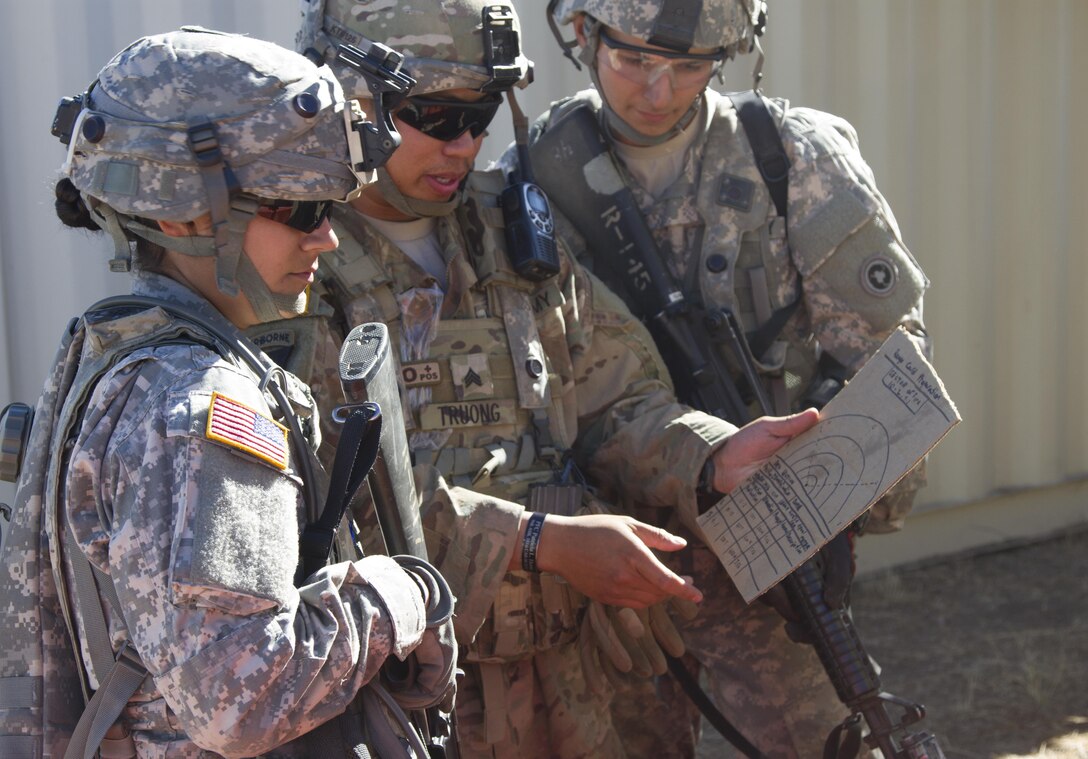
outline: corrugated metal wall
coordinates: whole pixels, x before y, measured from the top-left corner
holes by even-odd
[[[1088,173],[1088,153],[1076,125],[1088,123],[1085,87],[1088,53],[1078,38],[1088,27],[1088,4],[1081,0],[959,0],[772,0],[764,71],[765,92],[847,117],[859,131],[862,147],[899,219],[905,239],[933,282],[926,301],[926,320],[936,339],[936,364],[965,420],[936,451],[919,512],[977,501],[1002,492],[1062,483],[1088,476],[1088,404],[1081,386],[1088,372],[1085,330],[1088,325],[1088,202],[1081,184]],[[99,237],[63,230],[51,211],[51,188],[63,149],[47,132],[58,97],[77,93],[112,54],[139,35],[197,23],[292,44],[297,8],[295,0],[56,0],[14,4],[6,11],[7,41],[0,51],[0,272],[0,400],[33,398],[67,319],[98,297],[125,288],[127,281],[104,271],[109,249]],[[533,116],[551,101],[584,85],[586,78],[560,57],[544,22],[543,0],[516,0],[526,28],[526,48],[537,64],[536,82],[521,98],[523,108]],[[725,89],[748,87],[751,56],[729,65]],[[480,163],[497,155],[512,135],[501,115]],[[1038,517],[1025,509],[1026,526]]]

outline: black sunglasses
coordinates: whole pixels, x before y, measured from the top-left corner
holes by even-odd
[[[258,203],[256,215],[287,226],[305,233],[311,233],[321,226],[330,213],[334,200],[307,201],[275,200],[260,198],[254,198]]]
[[[470,132],[473,138],[479,137],[491,122],[502,102],[502,95],[495,94],[476,101],[447,100],[419,96],[406,98],[397,108],[395,112],[396,117],[409,126],[435,139],[446,142],[457,139],[466,131]]]

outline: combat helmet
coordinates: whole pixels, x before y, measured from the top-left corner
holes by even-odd
[[[230,296],[242,291],[261,320],[277,319],[301,305],[271,293],[242,249],[245,230],[258,209],[258,198],[288,202],[294,225],[305,225],[299,215],[312,214],[311,225],[318,223],[327,201],[348,199],[371,177],[358,175],[352,168],[351,153],[359,151],[360,112],[352,110],[331,70],[270,42],[195,27],[185,27],[178,31],[141,38],[115,56],[82,95],[62,100],[51,130],[69,147],[63,172],[79,191],[95,222],[114,237],[116,252],[110,269],[125,271],[131,266],[131,245],[138,238],[193,256],[216,256],[217,287]],[[147,220],[189,221],[210,213],[214,237],[169,238]]]
[[[461,88],[487,92],[503,91],[513,86],[525,87],[531,80],[532,63],[522,52],[520,44],[520,23],[511,0],[303,0],[303,20],[296,38],[296,49],[308,55],[312,49],[332,66],[349,97],[371,98],[368,82],[360,78],[358,69],[346,64],[337,54],[345,45],[368,51],[375,43],[389,46],[402,55],[404,71],[416,81],[411,94],[417,95]]]
[[[671,129],[661,135],[645,135],[625,122],[611,107],[601,85],[597,68],[597,57],[602,27],[607,27],[642,40],[647,44],[681,53],[696,49],[714,51],[719,63],[758,48],[758,41],[766,22],[766,0],[550,0],[547,9],[549,25],[564,54],[580,69],[579,60],[587,65],[591,79],[602,99],[605,120],[611,130],[636,144],[647,145],[660,144],[679,134],[695,117],[702,101],[701,97],[695,98],[685,114]],[[579,46],[577,40],[565,40],[559,26],[570,24],[584,13],[586,43],[576,58],[572,51]]]
[[[696,48],[721,49],[724,58],[729,59],[752,50],[765,22],[766,0],[550,0],[548,8],[549,22],[565,50],[573,47],[573,43],[563,42],[556,27],[571,23],[578,13],[584,13],[603,25],[638,38],[649,44],[681,52]]]

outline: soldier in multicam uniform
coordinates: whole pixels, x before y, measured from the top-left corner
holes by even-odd
[[[315,396],[339,393],[334,357],[347,329],[363,322],[385,322],[398,348],[407,422],[429,552],[457,595],[455,625],[465,671],[456,702],[462,754],[473,757],[619,757],[625,755],[608,716],[609,685],[594,679],[593,641],[584,632],[585,598],[642,608],[675,594],[696,601],[701,595],[685,580],[666,570],[648,549],[675,550],[684,543],[625,516],[578,513],[601,508],[573,474],[573,455],[591,470],[598,448],[639,451],[628,471],[656,472],[636,484],[646,497],[695,509],[693,486],[712,449],[723,489],[740,465],[765,458],[790,436],[815,423],[815,412],[755,423],[720,446],[736,428],[678,405],[651,339],[620,301],[560,251],[560,273],[535,282],[516,274],[507,253],[498,195],[506,184],[501,173],[470,171],[503,91],[524,83],[530,68],[512,36],[488,37],[488,24],[502,19],[518,31],[510,3],[479,0],[330,0],[306,3],[298,49],[332,64],[347,92],[367,102],[370,93],[353,68],[341,63],[350,46],[364,52],[380,41],[405,54],[404,68],[418,83],[392,113],[403,142],[370,188],[331,216],[342,247],[323,261],[319,275],[334,312],[330,321],[290,322],[263,330],[255,339],[277,350],[298,376],[311,376]]]
[[[554,104],[535,124],[530,139],[535,143],[577,109],[590,108],[627,186],[631,189],[669,273],[688,301],[733,311],[750,337],[770,322],[779,321],[755,359],[767,395],[780,415],[810,404],[813,389],[852,375],[898,325],[905,327],[927,351],[930,345],[922,321],[922,295],[928,281],[901,241],[896,221],[859,152],[855,130],[840,118],[775,99],[764,100],[789,162],[785,209],[777,210],[733,102],[707,87],[726,60],[753,49],[765,18],[765,3],[755,0],[552,0],[547,9],[559,44],[587,65],[594,87]],[[694,578],[707,596],[696,619],[679,624],[689,656],[704,667],[718,707],[769,757],[819,756],[824,738],[845,715],[813,649],[793,643],[770,605],[745,603],[708,547],[693,539],[691,549],[668,557],[670,566]],[[658,681],[658,700],[642,684],[616,698],[615,721],[632,756],[693,756],[697,731],[686,733],[684,715],[664,713],[664,705],[686,704],[672,681]],[[920,467],[873,507],[868,532],[899,530],[925,475]],[[624,287],[601,258],[594,261],[581,232],[560,217],[558,232],[579,260],[619,291]],[[632,515],[690,536],[700,534],[682,511],[658,515],[636,509]],[[561,180],[566,199],[578,204],[577,182]],[[563,41],[559,27],[572,23],[576,40]]]
[[[240,329],[304,310],[318,256],[336,247],[326,212],[362,186],[349,161],[349,141],[363,119],[330,72],[292,51],[246,37],[190,28],[138,40],[113,58],[82,97],[63,100],[53,132],[69,143],[68,159],[56,190],[58,216],[68,225],[109,231],[116,244],[115,270],[127,270],[135,242],[134,296],[93,309],[71,326],[37,408],[0,580],[7,616],[1,672],[0,755],[59,757],[83,740],[92,756],[101,733],[72,737],[82,687],[99,692],[88,708],[110,728],[102,753],[111,757],[310,756],[319,753],[304,735],[345,711],[391,657],[442,649],[429,663],[447,669],[433,699],[448,696],[453,686],[452,621],[430,625],[426,569],[406,569],[386,556],[358,558],[347,541],[337,561],[292,584],[299,558],[299,527],[316,519],[322,493],[314,403],[308,389],[245,341]],[[134,674],[136,679],[110,710],[111,684]]]

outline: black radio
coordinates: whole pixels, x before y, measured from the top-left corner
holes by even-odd
[[[516,182],[506,187],[500,197],[506,232],[508,254],[517,273],[521,276],[533,281],[542,281],[559,273],[560,268],[555,233],[555,224],[549,201],[543,191],[538,185],[528,182]]]

